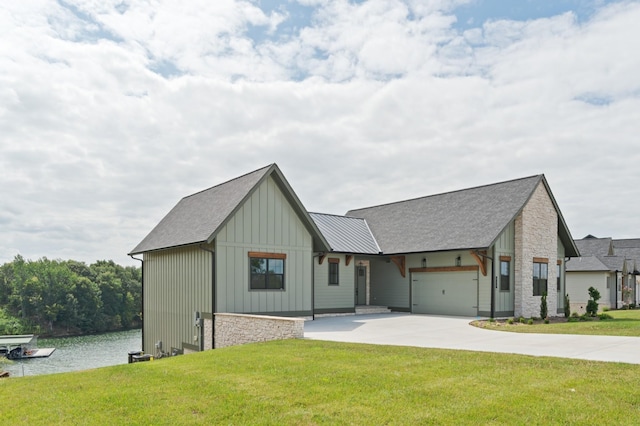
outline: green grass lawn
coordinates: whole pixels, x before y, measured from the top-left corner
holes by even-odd
[[[619,310],[605,312],[614,319],[567,322],[562,317],[560,322],[554,322],[552,319],[549,325],[540,320],[535,321],[532,325],[525,323],[521,323],[516,319],[513,324],[509,324],[503,320],[493,322],[483,321],[475,321],[474,325],[489,329],[495,330],[528,333],[565,334],[598,335],[629,336],[640,337],[640,309],[632,310]]]
[[[240,346],[147,362],[103,368],[81,372],[5,379],[0,380],[0,419],[3,424],[219,424],[282,425],[348,424],[365,425],[398,424],[491,424],[495,425],[602,424],[635,424],[640,416],[640,365],[634,365],[539,357],[417,348],[351,344],[305,340],[290,340]]]

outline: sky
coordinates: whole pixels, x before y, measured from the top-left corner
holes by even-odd
[[[544,173],[573,237],[640,238],[640,1],[568,0],[215,0],[33,0],[0,3],[0,265],[20,254],[26,258],[72,259],[90,263],[107,258],[124,265],[138,265],[128,254],[181,198],[276,162],[308,211],[343,214],[348,210],[540,174]]]

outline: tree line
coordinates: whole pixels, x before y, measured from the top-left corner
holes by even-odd
[[[132,266],[124,267],[111,261],[101,260],[89,265],[85,263],[72,260],[50,260],[45,257],[34,261],[26,260],[18,254],[13,261],[0,266],[0,335],[14,334],[62,335],[67,334],[88,334],[109,331],[137,328],[141,326],[141,268]]]

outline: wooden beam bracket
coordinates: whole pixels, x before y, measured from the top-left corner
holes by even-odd
[[[470,252],[472,256],[478,264],[480,268],[480,270],[483,276],[487,276],[487,267],[486,262],[487,256],[487,252],[488,251],[485,250],[481,251],[472,251]]]
[[[391,256],[390,259],[398,268],[402,277],[406,277],[406,261],[405,256]]]

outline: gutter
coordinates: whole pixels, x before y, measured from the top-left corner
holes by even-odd
[[[141,340],[142,338],[141,348],[143,353],[145,352],[144,343],[144,317],[145,319],[144,310],[144,260],[135,257],[131,254],[128,255],[133,259],[141,262],[141,305],[142,325]]]

